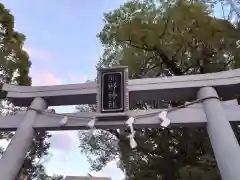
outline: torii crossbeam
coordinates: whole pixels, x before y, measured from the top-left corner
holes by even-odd
[[[3,84],[1,90],[2,90],[1,97],[10,101],[17,106],[29,106],[28,110],[24,113],[21,112],[11,116],[0,117],[0,131],[9,131],[16,130],[14,137],[4,153],[0,162],[0,180],[14,180],[24,160],[26,154],[31,144],[35,129],[48,130],[74,130],[87,129],[87,125],[91,118],[95,118],[102,114],[98,111],[97,113],[87,113],[65,114],[68,118],[67,124],[61,126],[60,117],[43,112],[48,106],[86,104],[102,103],[102,107],[104,107],[103,99],[104,95],[104,88],[100,91],[100,84],[105,83],[104,77],[109,78],[110,74],[114,74],[117,79],[121,81],[124,88],[118,91],[126,90],[124,92],[127,98],[119,99],[119,104],[132,107],[134,103],[140,100],[148,101],[155,100],[180,100],[184,101],[196,98],[205,100],[201,103],[184,108],[169,112],[168,116],[171,120],[171,126],[206,126],[218,166],[223,180],[239,180],[240,174],[240,148],[230,124],[231,123],[239,123],[240,119],[240,108],[236,101],[232,101],[220,102],[218,95],[223,98],[236,98],[240,93],[240,69],[223,72],[200,75],[194,75],[160,78],[152,78],[132,80],[128,80],[121,77],[125,72],[115,68],[114,70],[110,69],[106,69],[101,73],[106,76],[102,76],[97,83],[89,83],[66,85],[36,87],[18,86]],[[100,120],[96,122],[95,126],[102,129],[117,128],[125,127],[126,118],[162,111],[161,109],[134,111],[129,111],[127,106],[123,106],[123,112],[115,112],[102,116]],[[143,116],[134,122],[134,128],[153,127],[160,127],[159,117],[155,116]],[[112,115],[110,119],[106,116]]]

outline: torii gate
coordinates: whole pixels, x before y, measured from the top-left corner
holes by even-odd
[[[11,131],[16,130],[15,134],[3,155],[0,161],[0,180],[14,180],[18,173],[24,161],[25,156],[30,147],[34,134],[34,130],[74,130],[87,129],[89,122],[93,119],[98,119],[95,123],[95,127],[103,129],[116,128],[120,128],[126,126],[126,120],[130,117],[139,117],[134,121],[133,128],[154,127],[160,127],[161,122],[158,116],[162,109],[134,111],[127,110],[137,101],[142,100],[146,101],[153,100],[180,100],[185,101],[190,98],[200,99],[201,103],[187,107],[168,112],[167,117],[172,120],[170,126],[206,126],[207,130],[218,166],[223,180],[239,180],[240,176],[240,148],[230,124],[236,122],[240,122],[240,108],[236,101],[231,101],[221,102],[219,96],[225,98],[233,98],[240,94],[240,69],[216,73],[197,75],[180,76],[163,78],[152,78],[128,80],[126,67],[99,69],[98,74],[98,83],[89,83],[66,85],[48,86],[32,87],[3,84],[1,88],[2,92],[1,95],[2,99],[6,98],[17,106],[26,106],[30,108],[24,113],[18,113],[15,115],[0,117],[0,130],[5,131]],[[84,104],[95,104],[97,101],[98,109],[96,113],[86,113],[64,114],[69,119],[63,123],[61,120],[62,115],[50,113],[43,110],[50,106]],[[115,102],[108,100],[114,97]],[[113,82],[113,81],[118,82],[118,87]],[[111,93],[108,89],[114,89]]]

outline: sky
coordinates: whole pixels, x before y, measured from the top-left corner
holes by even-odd
[[[34,86],[39,85],[51,85],[62,84],[81,83],[95,78],[96,74],[95,66],[101,54],[102,50],[100,42],[96,37],[97,33],[101,30],[104,24],[103,20],[103,13],[107,12],[116,8],[125,1],[123,0],[61,0],[40,0],[36,1],[30,0],[0,0],[11,12],[15,18],[15,29],[19,32],[23,33],[27,38],[24,47],[28,51],[32,65],[30,72]],[[53,136],[50,140],[52,145],[49,151],[51,155],[50,160],[45,165],[48,174],[58,174],[76,176],[83,176],[90,172],[89,165],[85,156],[81,154],[78,147],[79,143],[77,137],[77,131],[69,131],[67,132],[54,132]],[[105,169],[92,175],[110,177],[114,180],[122,180],[123,174],[116,166],[116,162],[110,162]],[[70,112],[74,111],[74,107],[57,107],[56,112]],[[3,145],[7,143],[2,142]]]

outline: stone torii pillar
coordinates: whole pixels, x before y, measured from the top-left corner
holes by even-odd
[[[240,180],[240,147],[231,126],[227,118],[223,108],[221,102],[215,89],[211,87],[204,87],[199,90],[198,94],[198,98],[201,99],[209,98],[202,102],[204,110],[206,115],[207,123],[206,127],[217,163],[222,179],[223,180]]]
[[[34,132],[33,125],[37,116],[37,112],[33,110],[28,110],[23,121],[20,126],[17,130],[14,136],[9,144],[0,161],[0,180],[13,180],[17,177],[18,173],[22,166],[27,153],[32,143],[33,137],[34,139]],[[41,98],[35,98],[32,103],[30,107],[36,109],[45,109],[47,106],[46,102]]]

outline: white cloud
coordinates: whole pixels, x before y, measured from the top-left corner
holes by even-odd
[[[56,85],[62,84],[64,83],[63,79],[60,78],[56,76],[50,72],[44,72],[40,73],[39,71],[39,73],[33,72],[32,75],[32,85],[35,86],[39,86]]]
[[[111,180],[121,180],[124,178],[124,174],[117,166],[117,165],[116,161],[112,161],[108,163],[106,167],[101,171],[97,172],[90,172],[90,166],[86,158],[83,154],[80,153],[78,135],[77,131],[63,131],[61,132],[51,132],[52,135],[53,133],[53,137],[50,142],[52,142],[51,151],[53,155],[52,159],[46,164],[47,170],[48,173],[53,174],[61,174],[65,176],[67,175],[70,176],[85,176],[89,171],[91,175],[98,177],[109,177],[113,179]]]
[[[55,132],[51,132],[52,136],[53,135],[50,139],[51,144],[51,148],[65,151],[78,146],[77,136],[77,132],[75,131],[59,131]]]
[[[75,75],[71,73],[70,74],[69,72],[68,77],[70,81],[68,82],[73,83],[83,83],[87,81],[88,80],[88,76],[86,75],[82,75],[78,76],[80,75]]]
[[[102,171],[98,172],[92,172],[91,175],[99,177],[111,177],[112,179],[113,180],[123,180],[124,176],[124,174],[121,169],[120,170],[117,166],[117,162],[116,161],[112,161],[107,164],[107,165]]]
[[[48,52],[41,50],[35,49],[31,47],[28,47],[24,46],[23,48],[26,52],[27,50],[28,55],[35,60],[35,59],[40,60],[51,60],[52,58],[52,54]]]
[[[32,85],[35,86],[43,86],[54,85],[67,84],[84,83],[88,80],[90,79],[91,81],[93,78],[93,76],[83,75],[78,75],[71,73],[65,73],[60,76],[55,73],[51,70],[47,70],[41,69],[43,70],[37,69],[31,69],[30,72],[30,74],[32,78]]]

